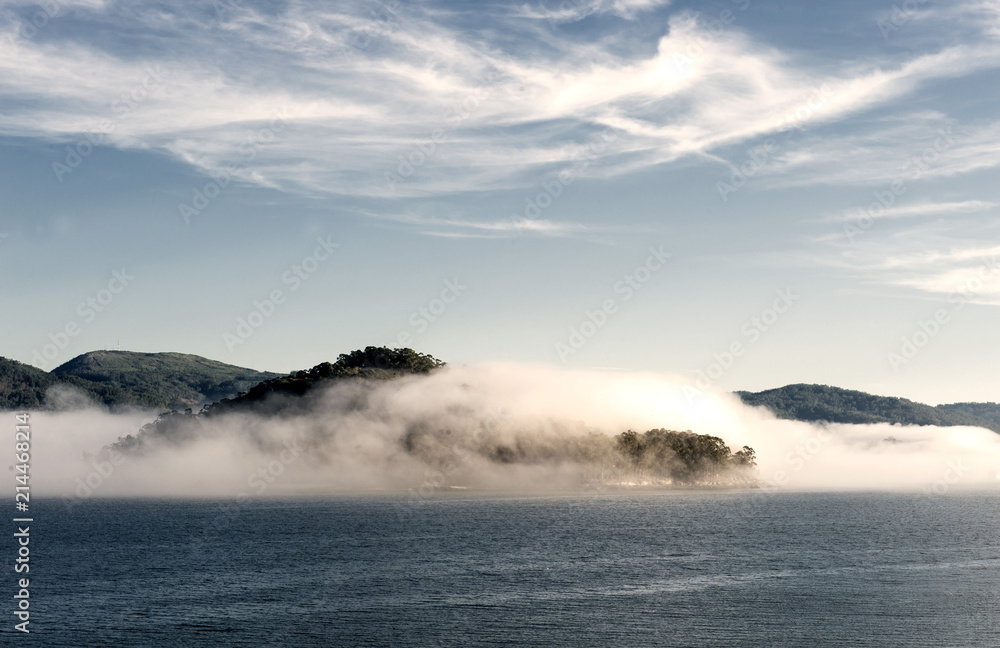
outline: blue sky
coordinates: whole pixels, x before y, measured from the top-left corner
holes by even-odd
[[[410,346],[457,364],[504,360],[578,368],[667,372],[702,387],[758,390],[795,382],[817,382],[934,402],[999,399],[1000,205],[1000,3],[994,0],[947,3],[592,0],[529,2],[143,2],[53,0],[50,4],[0,2],[0,282],[2,355],[50,369],[89,349],[180,351],[277,372],[303,368],[365,345]]]

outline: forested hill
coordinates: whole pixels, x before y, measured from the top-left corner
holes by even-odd
[[[155,407],[186,405],[190,406],[220,400],[245,390],[261,382],[281,375],[273,372],[262,372],[209,359],[200,356],[173,352],[157,353],[145,353],[121,351],[96,351],[81,355],[54,369],[51,373],[60,377],[74,376],[99,384],[111,383],[133,394],[138,402]]]
[[[122,351],[94,351],[77,357],[49,372],[16,361],[0,358],[0,409],[61,409],[79,403],[73,400],[69,390],[60,390],[59,387],[73,387],[71,392],[113,409],[132,406],[164,409],[188,407],[228,397],[280,374],[254,371],[193,355],[177,353],[145,353]]]
[[[398,439],[398,448],[415,459],[436,467],[455,447],[476,455],[485,462],[536,467],[549,462],[554,469],[569,461],[591,467],[609,485],[623,486],[652,485],[743,487],[756,484],[755,451],[746,446],[734,453],[721,437],[658,428],[641,434],[630,430],[613,437],[596,433],[541,438],[530,430],[509,430],[510,437],[492,436],[487,428],[477,430],[477,436],[461,437],[469,431],[463,427],[452,429],[434,412],[428,420],[410,420]],[[429,374],[445,363],[407,348],[369,347],[339,356],[336,361],[263,382],[232,399],[226,399],[204,408],[200,413],[168,411],[133,435],[124,436],[105,450],[140,456],[164,446],[179,447],[225,429],[228,417],[236,414],[241,429],[245,429],[247,412],[266,420],[289,415],[312,415],[311,421],[298,427],[312,434],[310,443],[320,445],[336,435],[323,429],[336,422],[338,410],[345,415],[373,406],[352,389],[376,388],[379,381]],[[351,397],[329,402],[317,410],[311,396],[323,394],[323,387],[345,380],[352,386]],[[317,455],[341,451],[328,448],[317,451]],[[380,412],[380,416],[392,416],[391,412]]]
[[[73,376],[58,376],[24,363],[0,357],[0,410],[30,410],[71,408],[75,403],[68,402],[82,395],[83,399],[113,407],[131,404],[136,404],[134,396],[117,386],[109,383],[95,383]],[[59,386],[67,389],[60,390]]]
[[[190,410],[165,412],[154,421],[144,426],[136,436],[128,435],[111,446],[115,449],[124,452],[141,452],[146,443],[167,440],[176,444],[194,437],[199,424],[211,418],[235,412],[252,412],[259,415],[274,416],[287,412],[301,413],[307,408],[299,398],[318,388],[338,380],[357,379],[372,381],[388,380],[415,374],[427,374],[445,363],[429,355],[419,353],[409,348],[395,349],[368,346],[364,349],[340,355],[334,363],[324,362],[309,369],[266,380],[232,398],[226,398],[207,406],[197,413]]]
[[[340,355],[334,363],[324,362],[310,369],[286,375],[257,371],[183,353],[143,353],[123,351],[97,351],[83,354],[49,372],[0,356],[0,410],[27,409],[70,409],[90,400],[113,410],[130,407],[182,410],[209,402],[208,411],[220,412],[235,408],[254,407],[270,394],[303,395],[319,383],[342,378],[388,379],[409,374],[426,373],[445,364],[431,356],[408,349],[371,347]],[[862,423],[895,423],[907,425],[976,426],[1000,432],[1000,403],[960,403],[932,406],[900,398],[877,396],[867,393],[821,385],[795,384],[759,392],[736,392],[746,405],[766,407],[781,418],[815,422]]]
[[[842,423],[896,423],[906,425],[970,426],[982,427],[1000,433],[1000,403],[962,403],[932,406],[901,398],[877,396],[863,392],[822,385],[796,384],[759,392],[736,392],[745,404],[766,407],[780,418],[814,422],[824,421]]]
[[[338,379],[355,378],[374,380],[387,380],[411,374],[425,374],[438,367],[442,367],[445,363],[429,355],[420,353],[408,348],[394,349],[370,346],[363,349],[340,355],[334,363],[324,362],[309,369],[266,380],[231,399],[224,399],[208,407],[206,411],[213,412],[252,406],[271,394],[279,393],[294,396],[303,395],[319,384]]]

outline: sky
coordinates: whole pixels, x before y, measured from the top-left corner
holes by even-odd
[[[366,345],[408,346],[458,365],[505,361],[587,370],[655,372],[675,376],[701,389],[761,390],[799,382],[827,384],[929,402],[1000,401],[1000,209],[1000,2],[863,2],[576,0],[534,2],[376,1],[317,2],[52,0],[44,4],[0,1],[0,355],[49,369],[90,350],[178,351],[275,372],[306,368]]]

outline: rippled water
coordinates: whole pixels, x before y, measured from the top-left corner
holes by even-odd
[[[57,500],[36,506],[32,540],[32,644],[48,646],[609,646],[1000,646],[1000,495],[968,494],[932,498],[897,494],[776,494],[701,492],[659,492],[576,497],[509,497],[444,494],[413,504],[394,496],[252,502],[94,501],[68,512]]]

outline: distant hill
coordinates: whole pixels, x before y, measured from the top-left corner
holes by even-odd
[[[973,403],[967,402],[936,406],[939,410],[960,412],[972,416],[989,421],[995,424],[998,428],[989,428],[994,429],[1000,428],[1000,403]]]
[[[12,360],[0,357],[0,408],[7,409],[23,408],[28,409],[40,407],[46,391],[56,382],[56,378],[41,369]]]
[[[52,370],[53,375],[64,378],[75,377],[94,383],[115,385],[131,393],[139,404],[154,407],[192,406],[226,398],[261,382],[281,375],[273,372],[259,372],[194,355],[170,352],[164,353],[145,353],[121,351],[96,351],[81,355]]]
[[[161,414],[158,419],[144,426],[136,436],[130,435],[119,440],[110,447],[123,452],[141,452],[146,442],[153,440],[167,440],[178,443],[191,438],[199,423],[209,418],[236,412],[252,412],[272,417],[287,412],[295,413],[304,407],[300,398],[318,388],[338,380],[359,379],[370,381],[390,380],[416,374],[427,374],[445,363],[429,355],[419,353],[409,348],[396,349],[369,346],[362,350],[340,355],[335,363],[325,362],[310,369],[262,381],[247,391],[238,393],[235,398],[226,398],[207,406],[199,413],[171,411]]]
[[[134,395],[113,384],[94,383],[75,376],[60,377],[20,362],[0,357],[0,410],[29,409],[62,409],[61,404],[55,401],[67,400],[70,389],[58,390],[58,387],[74,388],[91,400],[112,407],[124,405],[136,404]]]
[[[261,382],[281,375],[270,372],[260,372],[207,359],[199,356],[177,353],[144,353],[121,351],[94,351],[77,357],[49,372],[16,361],[0,358],[0,409],[61,409],[56,397],[67,392],[52,388],[74,387],[93,400],[114,409],[132,406],[166,409],[188,407],[232,396]]]
[[[822,385],[796,384],[759,392],[735,392],[746,405],[766,407],[780,418],[814,422],[824,421],[842,423],[897,423],[907,425],[967,426],[983,427],[1000,433],[1000,405],[991,403],[966,403],[932,406],[901,398],[876,396],[863,392]]]

